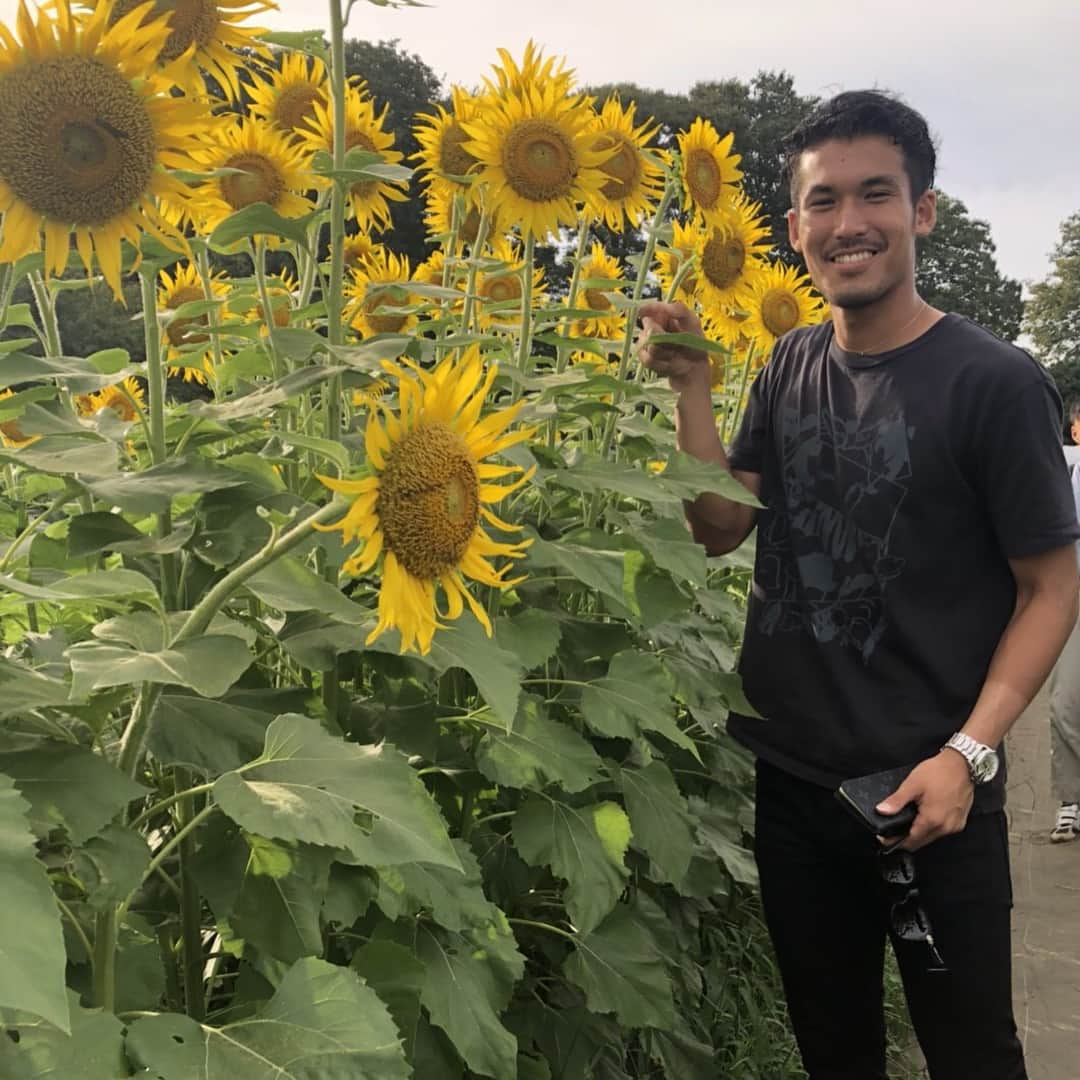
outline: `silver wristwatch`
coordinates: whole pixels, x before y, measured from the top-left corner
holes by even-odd
[[[973,784],[978,785],[989,782],[996,776],[999,766],[998,753],[992,748],[979,742],[963,732],[957,732],[948,739],[943,748],[950,748],[958,752],[966,761]]]

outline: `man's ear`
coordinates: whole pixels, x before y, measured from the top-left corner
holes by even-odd
[[[937,194],[933,189],[927,189],[920,197],[915,206],[915,235],[921,237],[928,236],[936,224],[937,210]]]
[[[788,227],[789,243],[793,250],[801,254],[801,242],[799,238],[799,225],[798,214],[794,208],[789,208],[785,215]]]

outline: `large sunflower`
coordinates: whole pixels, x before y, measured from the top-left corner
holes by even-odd
[[[345,91],[345,145],[347,150],[358,149],[378,153],[385,164],[399,164],[404,157],[400,152],[393,150],[394,135],[384,130],[388,104],[379,113],[372,98],[360,89],[350,86]],[[349,193],[351,211],[360,227],[386,229],[391,225],[389,202],[404,202],[408,197],[400,182],[377,180],[360,180],[350,186]],[[313,117],[305,128],[297,131],[310,151],[323,150],[330,152],[333,147],[333,110],[329,103],[314,101],[312,105]]]
[[[170,84],[147,73],[169,32],[164,18],[139,26],[143,12],[123,18],[110,27],[111,5],[102,2],[89,14],[74,16],[68,0],[55,0],[32,17],[23,1],[17,16],[17,38],[0,23],[0,211],[3,215],[0,262],[9,263],[44,248],[46,273],[61,274],[67,265],[73,231],[78,253],[89,273],[95,255],[113,294],[121,301],[121,240],[138,247],[143,231],[176,248],[184,246],[177,229],[159,214],[157,198],[184,201],[191,192],[167,170],[191,166],[189,156],[210,123],[209,113],[197,103],[170,94]]]
[[[656,252],[657,265],[656,270],[663,296],[668,296],[681,267],[696,256],[703,242],[702,228],[691,221],[684,225],[675,219],[672,223],[673,234],[670,242],[663,246],[658,246]],[[696,268],[692,268],[684,274],[680,282],[676,298],[688,304],[693,302],[697,289]]]
[[[172,319],[165,328],[166,360],[170,363],[167,374],[205,385],[212,366],[213,347],[210,336],[205,330],[209,323],[208,314],[202,314]],[[165,311],[173,311],[190,302],[205,300],[206,296],[201,278],[196,267],[190,262],[176,264],[174,276],[170,276],[167,270],[160,271],[157,298],[158,307]],[[213,299],[223,299],[229,294],[229,287],[221,273],[211,278],[210,286]]]
[[[482,114],[480,101],[458,86],[453,86],[451,112],[437,104],[435,114],[418,114],[413,133],[421,148],[412,157],[418,164],[418,171],[427,174],[424,178],[431,188],[448,194],[470,190],[471,182],[458,179],[471,173],[478,161],[464,146],[471,139],[462,123],[476,120]]]
[[[259,73],[253,85],[246,89],[251,98],[251,113],[289,135],[300,134],[315,121],[315,106],[320,105],[326,108],[330,98],[329,78],[324,63],[318,58],[296,52],[283,54],[279,68]]]
[[[702,234],[698,249],[700,272],[696,275],[695,284],[700,300],[704,308],[736,307],[757,272],[765,266],[764,257],[769,250],[769,231],[759,215],[759,206],[744,198],[735,197],[718,226],[706,227]]]
[[[691,212],[707,225],[714,226],[720,224],[735,192],[734,185],[743,177],[739,166],[741,155],[731,153],[733,134],[729,133],[721,139],[717,131],[709,121],[699,117],[692,124],[688,132],[677,135],[681,161],[681,173],[684,192],[684,210]]]
[[[620,233],[628,221],[633,228],[641,223],[663,191],[664,178],[663,169],[643,152],[659,127],[651,120],[635,127],[635,103],[623,108],[617,94],[611,94],[593,121],[595,149],[608,155],[601,168],[607,177],[593,203],[594,210],[610,229]]]
[[[401,652],[414,648],[427,654],[441,617],[452,621],[462,614],[466,602],[490,636],[492,627],[484,608],[469,592],[466,578],[500,589],[517,583],[506,578],[511,562],[496,570],[491,558],[520,558],[529,542],[502,543],[491,538],[483,523],[507,532],[518,528],[499,519],[489,508],[529,480],[532,470],[505,486],[493,482],[523,472],[519,467],[486,463],[483,459],[531,436],[530,429],[510,430],[524,402],[479,417],[497,372],[493,364],[486,373],[478,347],[473,345],[458,360],[451,354],[431,373],[414,367],[411,373],[387,362],[384,367],[397,381],[399,413],[383,408],[381,421],[375,409],[369,413],[365,441],[369,474],[358,480],[320,479],[332,490],[355,498],[344,518],[331,528],[342,530],[345,544],[358,540],[363,544],[342,567],[352,577],[367,574],[382,559],[377,625],[365,641],[369,644],[392,627],[401,631]],[[441,587],[448,603],[446,614],[438,610],[437,590]]]
[[[345,314],[351,326],[364,338],[380,334],[398,334],[407,332],[418,322],[416,314],[395,314],[393,309],[417,304],[419,299],[416,295],[395,293],[391,286],[407,289],[410,278],[410,264],[407,256],[399,256],[380,246],[359,268],[353,270],[351,281],[346,284],[344,291],[347,302]]]
[[[479,161],[479,180],[486,185],[492,203],[505,225],[515,224],[542,240],[562,224],[577,224],[579,205],[597,198],[607,178],[601,167],[614,154],[614,147],[597,151],[595,135],[589,130],[594,112],[584,97],[568,97],[557,80],[517,92],[491,93],[485,100],[481,118],[462,124],[471,138],[463,147]]]
[[[156,54],[159,65],[168,66],[170,77],[179,78],[189,90],[205,91],[197,72],[200,68],[209,73],[234,100],[240,97],[238,70],[246,67],[245,60],[253,55],[268,56],[270,51],[259,39],[266,29],[237,25],[248,17],[274,9],[278,6],[270,0],[155,0],[145,15],[147,19],[165,16],[168,20],[168,37]],[[112,22],[147,4],[147,0],[116,0]],[[186,54],[193,58],[194,64],[174,64]],[[233,50],[242,50],[247,57],[237,55]]]
[[[596,314],[571,322],[569,330],[572,337],[588,337],[612,340],[623,338],[626,328],[626,313],[615,306],[605,293],[618,289],[616,284],[599,284],[585,287],[578,295],[576,306],[590,309]],[[601,243],[594,242],[588,256],[582,264],[580,275],[583,282],[595,281],[613,282],[622,280],[622,269],[617,259],[607,253]]]
[[[507,49],[501,48],[497,49],[502,65],[493,65],[494,80],[484,78],[489,92],[492,96],[528,94],[536,87],[550,86],[559,96],[564,96],[570,92],[576,81],[574,70],[565,68],[565,59],[544,56],[531,39],[526,45],[520,66],[514,59]]]
[[[347,270],[357,269],[381,247],[371,237],[370,232],[362,231],[348,235],[344,239],[343,247],[344,263]]]
[[[198,165],[208,171],[234,169],[243,171],[214,177],[199,187],[197,206],[189,212],[200,232],[209,233],[234,212],[256,203],[265,203],[284,217],[297,218],[311,209],[311,202],[303,193],[313,185],[315,178],[309,170],[309,155],[295,145],[282,133],[255,119],[242,119],[219,130],[212,141],[193,155]]]
[[[143,389],[136,379],[128,377],[118,384],[106,387],[99,392],[85,396],[85,409],[79,408],[82,415],[91,415],[109,408],[122,422],[131,423],[138,419],[141,411],[145,409],[145,398]]]
[[[826,316],[827,308],[823,301],[814,291],[807,276],[778,261],[769,265],[759,273],[751,284],[744,302],[744,310],[748,313],[742,328],[746,336],[755,340],[762,355],[767,355],[777,340],[786,333],[798,327],[816,324]]]
[[[446,243],[452,230],[452,215],[454,195],[446,190],[432,185],[427,189],[425,201],[425,226],[430,240]],[[473,199],[467,199],[464,205],[464,213],[459,225],[459,239],[463,241],[471,248],[475,246],[478,237],[481,220],[481,209]],[[500,231],[498,215],[489,208],[487,236],[495,235]]]
[[[476,275],[476,294],[479,301],[479,323],[482,328],[518,329],[522,322],[522,304],[526,266],[515,242],[501,237],[492,246],[484,269]],[[530,295],[533,305],[543,302],[544,277],[542,267],[533,266]]]

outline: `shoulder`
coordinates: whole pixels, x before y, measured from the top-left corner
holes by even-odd
[[[768,376],[768,381],[778,383],[784,380],[788,373],[796,370],[805,371],[815,357],[826,357],[833,335],[831,321],[811,326],[798,328],[790,331],[778,339],[762,372],[762,377]]]
[[[1056,396],[1053,380],[1042,365],[1024,349],[1003,339],[965,316],[949,313],[937,324],[940,331],[933,342],[935,349],[947,354],[949,361],[987,392],[1015,394],[1037,386],[1046,387]]]

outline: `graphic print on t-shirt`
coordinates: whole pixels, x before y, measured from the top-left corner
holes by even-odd
[[[782,493],[777,494],[764,530],[759,532],[755,592],[762,604],[760,629],[767,635],[808,630],[819,643],[834,642],[858,651],[868,661],[886,628],[884,597],[887,584],[901,573],[905,561],[890,554],[890,541],[896,516],[908,492],[911,476],[908,427],[900,415],[873,420],[836,419],[828,409],[805,416],[790,408],[782,411]]]

